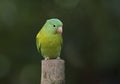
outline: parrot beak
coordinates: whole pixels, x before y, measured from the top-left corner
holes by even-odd
[[[58,34],[62,34],[63,30],[62,31],[62,27],[59,27],[56,32]]]

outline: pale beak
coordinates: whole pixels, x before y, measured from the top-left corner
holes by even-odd
[[[59,27],[56,32],[58,34],[62,34],[63,30],[62,31],[62,27]]]

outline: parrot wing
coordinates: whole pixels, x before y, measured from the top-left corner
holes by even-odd
[[[61,42],[61,48],[63,45],[63,39],[61,38],[60,44]]]
[[[36,44],[38,52],[40,52],[40,42],[37,36],[36,39]]]

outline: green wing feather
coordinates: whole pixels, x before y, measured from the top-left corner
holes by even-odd
[[[61,36],[61,49],[63,45],[63,38]]]
[[[36,35],[36,44],[38,52],[40,52],[40,42],[38,37]]]

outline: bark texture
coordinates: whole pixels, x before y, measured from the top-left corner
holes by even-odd
[[[65,64],[64,60],[60,59],[51,59],[49,60],[42,60],[42,64],[41,77],[41,84],[65,84],[65,67],[64,62]]]

